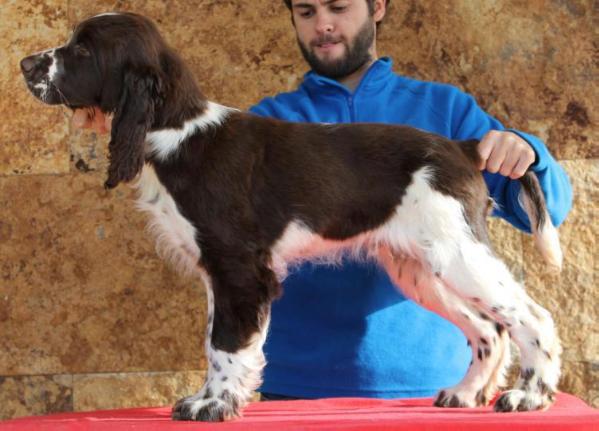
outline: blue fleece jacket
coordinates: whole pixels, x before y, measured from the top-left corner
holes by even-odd
[[[464,337],[457,327],[402,296],[382,270],[373,263],[355,262],[347,259],[340,268],[306,263],[297,268],[285,279],[283,296],[273,304],[271,326],[265,347],[267,363],[261,391],[308,398],[342,396],[356,396],[388,398],[430,396],[441,388],[457,384],[466,371],[472,355]],[[371,66],[353,93],[334,80],[309,72],[297,90],[265,99],[250,109],[253,113],[291,121],[336,123],[371,122],[409,125],[455,139],[481,138],[490,130],[506,130],[502,124],[482,110],[471,96],[450,85],[419,81],[400,76],[392,71],[392,60],[382,57]],[[526,140],[536,152],[536,160],[532,168],[537,174],[545,194],[552,221],[559,226],[571,207],[571,188],[567,176],[538,138],[516,130],[511,130]],[[518,202],[519,183],[499,175],[483,172],[490,194],[498,205],[494,215],[502,217],[521,230],[530,231],[528,218]]]

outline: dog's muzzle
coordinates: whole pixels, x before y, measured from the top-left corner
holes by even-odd
[[[31,55],[22,59],[20,63],[21,70],[28,88],[32,94],[43,102],[49,104],[55,104],[60,103],[60,99],[52,82],[52,66],[56,60],[52,55],[52,51],[46,51],[38,54]]]
[[[53,61],[49,53],[42,53],[29,56],[21,60],[20,64],[21,70],[25,78],[28,83],[35,84],[48,77],[49,69]]]

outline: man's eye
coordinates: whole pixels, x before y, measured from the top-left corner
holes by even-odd
[[[332,6],[331,9],[333,12],[338,13],[342,12],[346,10],[347,6]]]
[[[311,17],[314,13],[314,11],[309,9],[304,9],[303,11],[299,12],[299,16],[303,18],[307,18]]]

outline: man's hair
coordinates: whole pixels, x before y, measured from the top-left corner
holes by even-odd
[[[375,0],[366,0],[366,1],[368,5],[368,9],[371,16],[374,12],[374,4]],[[285,4],[290,11],[292,10],[292,0],[283,0]],[[385,0],[386,6],[388,6],[391,0]],[[382,20],[376,23],[378,29],[378,25],[382,22]]]

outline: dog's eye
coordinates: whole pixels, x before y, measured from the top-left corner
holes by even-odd
[[[76,44],[74,47],[74,51],[76,55],[85,56],[90,56],[90,52],[89,51],[84,45],[80,44]]]

